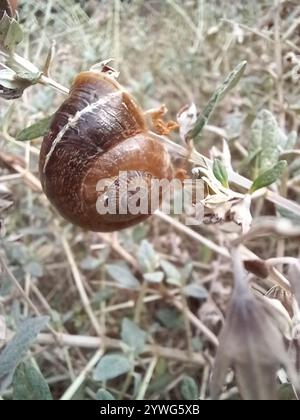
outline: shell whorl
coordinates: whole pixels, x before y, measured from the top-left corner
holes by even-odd
[[[90,156],[103,153],[116,144],[129,137],[139,133],[145,130],[145,122],[141,112],[137,106],[130,97],[115,80],[104,74],[91,72],[80,73],[75,80],[71,89],[69,98],[65,101],[58,111],[54,120],[50,128],[50,132],[45,141],[45,147],[44,151],[46,155],[43,165],[43,171],[45,174],[49,161],[53,158],[55,159],[59,153],[61,146],[65,147],[65,139],[74,144],[78,142],[84,141],[85,147]]]

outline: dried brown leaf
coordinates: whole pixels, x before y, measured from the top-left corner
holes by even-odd
[[[242,398],[246,400],[276,400],[276,374],[279,368],[283,366],[288,370],[291,376],[295,379],[287,354],[284,337],[286,333],[287,322],[279,311],[264,298],[253,294],[248,286],[247,277],[239,251],[235,250],[232,254],[233,258],[233,269],[235,280],[235,288],[228,311],[225,325],[221,334],[219,347],[212,379],[212,397],[217,398],[221,393],[228,367],[233,367]]]

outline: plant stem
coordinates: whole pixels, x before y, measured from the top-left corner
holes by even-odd
[[[39,83],[53,87],[56,90],[62,93],[67,94],[69,93],[69,89],[58,83],[52,79],[46,76],[42,75],[40,78]]]
[[[146,344],[141,355],[145,354],[146,355],[150,353],[154,356],[180,361],[196,365],[204,366],[205,362],[204,358],[201,353],[194,352],[191,358],[187,355],[186,351],[177,349],[172,347],[165,347],[154,344]],[[86,336],[63,334],[58,334],[58,339],[60,344],[65,346],[86,349],[99,349],[103,344],[101,337],[90,336]],[[44,345],[57,344],[57,341],[52,334],[42,333],[38,335],[37,342]],[[124,344],[121,340],[105,337],[105,344],[107,345],[107,349],[123,350]]]
[[[154,357],[149,365],[143,381],[141,385],[140,389],[136,398],[136,400],[143,400],[145,396],[147,389],[149,385],[154,372],[156,366],[158,361],[158,357]]]

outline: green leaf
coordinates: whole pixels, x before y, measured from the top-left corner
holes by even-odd
[[[111,265],[107,265],[107,271],[110,276],[116,281],[121,288],[136,290],[140,288],[140,284],[136,277],[132,274],[127,266]]]
[[[244,73],[247,63],[246,61],[242,61],[241,63],[236,66],[234,70],[230,73],[223,83],[224,84],[220,85],[211,97],[203,112],[197,120],[194,126],[187,135],[187,140],[193,139],[198,140],[204,127],[207,123],[219,102],[228,92],[236,86]]]
[[[272,113],[266,110],[262,110],[257,116],[252,125],[251,130],[250,148],[249,153],[251,157],[260,151],[255,158],[254,171],[254,176],[256,177],[274,166],[278,161],[281,152],[285,149],[287,142],[287,137],[279,127],[277,122]]]
[[[287,141],[285,147],[286,150],[293,150],[296,145],[298,137],[298,135],[297,131],[293,131],[289,133],[287,137]]]
[[[13,400],[52,400],[52,396],[48,385],[46,381],[42,375],[34,366],[32,362],[28,362],[20,364],[15,373],[13,379]]]
[[[5,38],[8,31],[9,27],[11,23],[11,19],[6,12],[5,12],[0,20],[0,46],[3,46],[4,44]]]
[[[197,385],[195,381],[192,377],[186,375],[183,379],[180,386],[181,394],[184,400],[195,400],[199,399],[199,390]]]
[[[143,276],[145,280],[151,283],[161,283],[164,278],[164,273],[162,271],[158,271],[156,272],[143,274],[145,275]]]
[[[0,45],[4,48],[10,52],[13,52],[15,48],[23,39],[23,31],[21,26],[14,18],[10,18],[5,12],[0,22]]]
[[[21,141],[27,141],[36,139],[42,137],[44,137],[47,133],[50,127],[53,116],[49,116],[40,120],[34,124],[26,128],[17,134],[19,135],[16,136],[16,140]]]
[[[25,272],[30,274],[34,277],[38,278],[42,277],[44,272],[43,267],[40,263],[35,261],[31,261],[24,266],[24,270]]]
[[[9,69],[3,69],[1,70],[0,71],[0,97],[8,100],[11,99],[16,99],[22,96],[25,88],[28,87],[28,84],[24,83],[24,81],[19,80],[16,78],[16,74],[13,70]]]
[[[179,329],[183,327],[183,320],[181,315],[177,310],[173,309],[165,308],[166,309],[161,309],[157,311],[155,315],[164,327],[174,330]]]
[[[29,85],[33,85],[37,83],[40,79],[42,75],[42,72],[40,72],[18,71],[16,74],[16,79],[21,81]]]
[[[296,176],[300,174],[300,158],[299,158],[295,160],[290,164],[289,170],[292,176]]]
[[[281,217],[288,219],[294,224],[296,225],[300,225],[300,216],[291,211],[279,206],[276,206],[277,211]]]
[[[98,269],[102,264],[103,263],[101,259],[92,257],[93,256],[87,256],[80,264],[81,269],[88,271],[93,271]]]
[[[209,295],[208,291],[204,287],[194,283],[191,283],[183,288],[183,291],[186,296],[195,298],[201,300],[205,300],[207,299]]]
[[[99,401],[103,401],[107,400],[107,401],[111,400],[115,400],[115,398],[111,393],[106,390],[102,388],[103,389],[98,390],[98,391],[96,395],[96,399]]]
[[[15,82],[15,77],[16,73],[13,70],[9,69],[4,69],[0,70],[0,85],[6,88],[11,89],[12,89],[16,87]]]
[[[287,166],[287,162],[285,161],[280,161],[272,168],[263,173],[257,177],[255,181],[254,181],[250,190],[250,193],[254,193],[256,191],[260,189],[268,186],[274,183],[280,178],[284,171]]]
[[[26,354],[31,345],[35,340],[40,331],[44,329],[49,321],[49,317],[37,317],[35,318],[30,318],[22,322],[17,332],[11,341],[6,346],[0,354],[0,392],[3,392],[11,383],[15,371],[18,365]]]
[[[124,374],[131,370],[131,365],[127,357],[120,353],[104,355],[101,359],[99,363],[96,367],[94,371],[93,377],[95,381],[104,381],[115,378]]]
[[[145,331],[141,329],[138,325],[129,319],[128,318],[124,318],[122,322],[122,328],[121,335],[122,339],[129,347],[133,349],[136,354],[140,353],[143,351],[146,341],[147,335]]]
[[[21,97],[25,89],[37,83],[40,78],[41,73],[35,73],[27,72],[17,73],[13,70],[9,68],[0,70],[0,97],[7,99],[15,99]]]
[[[154,272],[159,265],[159,257],[157,253],[155,251],[153,247],[147,240],[143,240],[141,243],[138,253],[138,257],[139,265],[141,269],[144,273],[150,273]]]
[[[105,301],[109,300],[115,294],[113,290],[109,288],[103,288],[101,289],[95,293],[92,300],[92,303],[96,303],[98,304]]]
[[[296,396],[294,387],[289,383],[284,383],[279,386],[278,395],[278,400],[289,401],[294,400],[294,401],[298,400],[297,396]]]
[[[221,182],[221,183],[225,188],[229,188],[228,178],[228,174],[226,169],[222,161],[218,159],[215,159],[213,163],[213,172],[217,180]]]
[[[164,260],[161,261],[161,266],[165,273],[167,277],[166,282],[172,285],[178,286],[181,286],[181,274],[175,266],[169,262]]]

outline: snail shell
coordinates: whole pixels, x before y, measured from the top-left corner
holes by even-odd
[[[147,127],[143,112],[132,98],[110,74],[105,72],[88,71],[79,74],[72,85],[69,96],[55,114],[48,133],[43,140],[40,157],[40,176],[43,189],[49,200],[64,218],[76,225],[88,230],[108,232],[122,229],[136,224],[146,219],[150,214],[99,214],[96,204],[103,191],[96,191],[99,181],[110,178],[116,187],[118,184],[120,171],[128,171],[130,179],[142,179],[150,185],[151,179],[172,179],[172,168],[169,155],[164,146],[160,141],[152,137]]]

